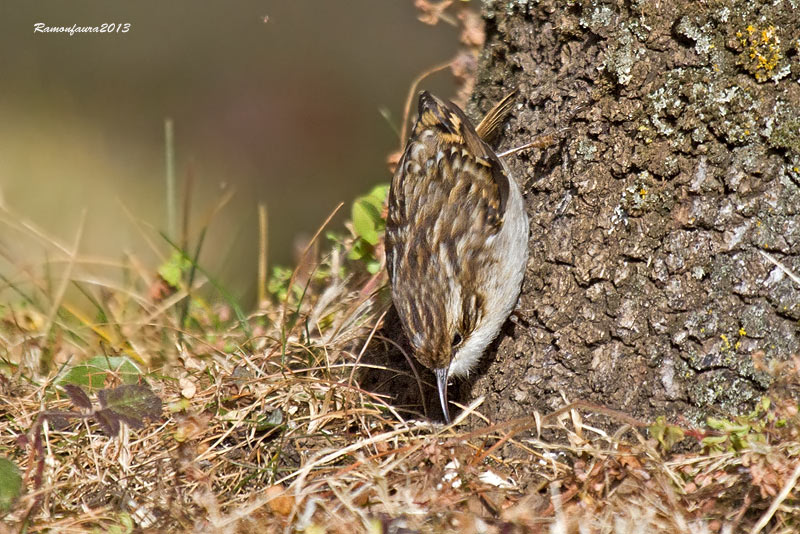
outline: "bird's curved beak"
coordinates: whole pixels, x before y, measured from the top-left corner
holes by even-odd
[[[451,422],[449,414],[447,399],[448,368],[442,368],[440,369],[435,369],[434,372],[436,377],[438,393],[443,413],[447,424]]]

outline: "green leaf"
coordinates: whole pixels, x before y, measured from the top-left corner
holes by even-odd
[[[669,451],[673,446],[684,438],[684,433],[682,429],[676,426],[667,424],[664,415],[657,418],[655,423],[649,427],[650,435],[657,439],[661,445],[664,451]]]
[[[742,437],[748,434],[753,428],[749,425],[732,425],[729,432],[739,437]]]
[[[268,282],[268,292],[274,295],[278,300],[282,300],[285,298],[288,288],[288,283],[291,277],[292,271],[286,267],[278,266],[274,266],[272,270],[272,275]]]
[[[98,356],[70,368],[60,377],[55,382],[60,385],[73,384],[93,390],[103,388],[108,373],[119,377],[124,384],[136,384],[143,373],[132,360],[123,356]]]
[[[745,434],[750,431],[750,425],[740,423],[736,423],[722,419],[718,419],[713,417],[708,417],[706,421],[708,426],[713,429],[716,430],[729,433],[735,433],[741,435]]]
[[[372,253],[372,246],[365,240],[361,238],[357,238],[354,242],[352,247],[348,254],[348,259],[355,260],[359,260],[370,257]]]
[[[724,431],[728,428],[731,423],[725,420],[712,417],[708,416],[706,420],[706,424],[711,428],[715,430]]]
[[[728,440],[728,436],[709,436],[702,439],[701,442],[702,445],[712,450],[722,450],[722,445]]]
[[[121,512],[116,518],[119,522],[119,524],[113,524],[104,526],[104,528],[94,528],[92,531],[93,534],[129,534],[133,532],[135,527],[133,520],[129,514],[125,512]]]
[[[179,287],[184,272],[186,272],[190,269],[192,264],[184,254],[176,250],[167,261],[158,268],[158,273],[171,287],[175,288]]]
[[[167,408],[169,413],[176,413],[188,411],[191,407],[191,402],[187,399],[182,397],[176,401],[169,404]]]
[[[389,184],[379,184],[372,189],[366,196],[366,198],[370,199],[379,210],[381,209],[386,200],[390,188]]]
[[[0,514],[4,514],[10,510],[16,500],[21,495],[22,479],[19,470],[13,462],[0,456]]]
[[[385,222],[382,216],[383,206],[390,186],[383,184],[375,187],[367,194],[356,199],[352,208],[352,220],[355,233],[369,244],[374,246],[378,243],[380,236],[385,228]]]
[[[379,231],[381,223],[380,211],[372,204],[363,197],[356,200],[353,205],[352,214],[352,220],[354,229],[357,235],[372,245],[377,244],[379,239]]]

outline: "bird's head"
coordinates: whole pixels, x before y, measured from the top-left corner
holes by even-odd
[[[465,291],[463,287],[454,286],[443,300],[441,292],[429,299],[414,300],[411,308],[403,315],[410,320],[405,326],[417,360],[435,374],[439,398],[446,421],[450,422],[447,398],[447,384],[450,376],[466,374],[473,362],[478,359],[490,341],[474,335],[480,328],[483,317],[483,299],[477,293]],[[421,306],[415,304],[425,303]]]

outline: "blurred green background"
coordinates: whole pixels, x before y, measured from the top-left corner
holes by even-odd
[[[211,226],[200,262],[249,303],[254,297],[257,245],[257,203],[264,200],[269,208],[269,264],[291,262],[294,236],[312,233],[340,201],[348,202],[341,215],[349,214],[349,202],[376,183],[390,180],[385,157],[400,145],[397,135],[380,111],[384,107],[399,127],[404,100],[413,78],[425,69],[453,57],[458,46],[456,30],[448,25],[427,26],[419,22],[411,0],[283,1],[204,2],[175,0],[124,2],[5,2],[0,5],[0,186],[3,205],[66,243],[73,242],[82,210],[87,209],[86,227],[80,249],[83,254],[119,259],[128,250],[155,266],[158,260],[122,207],[160,230],[166,226],[165,197],[164,119],[171,116],[175,125],[176,170],[180,192],[189,167],[193,175],[193,233],[227,187],[235,189],[237,195]],[[45,247],[4,223],[0,224],[1,272],[41,260]],[[129,33],[93,34],[33,33],[37,21],[50,26],[98,26],[103,23],[130,23]],[[449,96],[453,86],[447,74],[438,74],[423,86]]]

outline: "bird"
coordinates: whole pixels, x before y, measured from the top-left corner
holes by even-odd
[[[451,378],[468,376],[475,368],[487,346],[494,340],[518,302],[528,257],[529,223],[521,191],[513,176],[486,140],[495,133],[510,108],[512,94],[496,105],[476,128],[458,106],[422,90],[418,102],[418,116],[392,179],[388,196],[385,235],[386,261],[392,301],[416,360],[433,372],[445,423],[451,423],[447,395],[448,382]]]

